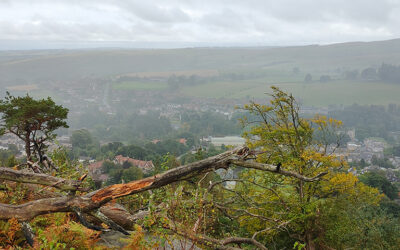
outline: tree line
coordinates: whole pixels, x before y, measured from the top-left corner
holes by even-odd
[[[365,81],[375,81],[379,80],[386,83],[400,83],[400,66],[395,65],[391,64],[383,63],[378,68],[374,67],[368,67],[361,70],[356,69],[352,70],[346,70],[341,73],[341,78],[347,80],[355,80],[359,79]],[[333,78],[329,75],[325,74],[320,76],[318,80],[322,83],[332,81]],[[309,83],[313,81],[313,76],[309,73],[305,75],[304,82]]]

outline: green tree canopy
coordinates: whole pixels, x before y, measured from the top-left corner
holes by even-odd
[[[84,129],[80,129],[80,130],[73,131],[71,138],[71,143],[74,148],[76,147],[84,149],[86,149],[86,148],[94,143],[94,140],[91,134],[88,130]]]
[[[6,97],[2,100],[0,100],[0,113],[2,114],[0,128],[0,135],[10,133],[15,135],[25,142],[25,151],[28,159],[31,159],[32,150],[41,156],[41,152],[44,142],[55,138],[54,131],[59,128],[68,128],[66,121],[68,113],[68,109],[56,104],[51,98],[36,100],[27,94],[26,96],[20,97],[14,97],[7,92]]]
[[[361,176],[360,175],[360,180],[367,185],[376,188],[382,192],[388,197],[393,200],[394,199],[398,198],[398,191],[397,187],[392,184],[384,175],[384,173],[372,172],[368,172]]]
[[[276,87],[272,87],[271,101],[265,105],[254,103],[246,104],[244,108],[250,113],[250,117],[242,119],[243,124],[248,128],[244,135],[247,140],[247,145],[256,152],[263,152],[257,155],[256,161],[279,166],[283,170],[293,171],[306,176],[316,176],[325,173],[322,182],[307,182],[297,179],[279,176],[268,172],[259,172],[255,170],[245,170],[240,175],[242,181],[235,186],[235,192],[242,194],[243,199],[235,198],[235,205],[231,216],[236,216],[239,209],[250,212],[240,220],[240,224],[250,235],[256,233],[261,241],[270,243],[276,240],[282,240],[286,246],[288,242],[296,242],[305,243],[307,249],[323,248],[322,240],[325,229],[321,214],[327,208],[326,203],[336,204],[341,196],[348,207],[357,203],[365,202],[365,204],[376,204],[380,198],[376,189],[371,188],[358,181],[357,177],[346,171],[347,164],[328,150],[337,139],[327,138],[334,136],[341,136],[335,132],[341,126],[341,122],[334,119],[318,115],[311,119],[302,118],[299,111],[300,109],[293,96],[282,91]],[[335,212],[337,216],[344,211],[339,206]],[[264,220],[259,218],[268,218]],[[315,136],[317,132],[319,136]]]
[[[143,173],[141,169],[135,166],[130,166],[132,167],[122,170],[122,174],[121,179],[122,180],[126,183],[134,180],[138,180],[143,178]]]

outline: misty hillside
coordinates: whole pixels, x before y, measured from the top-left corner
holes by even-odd
[[[6,51],[0,52],[0,75],[1,83],[13,84],[15,79],[22,79],[30,81],[60,79],[72,79],[84,77],[103,77],[140,72],[180,71],[197,69],[206,70],[210,69],[221,71],[248,70],[269,70],[291,69],[298,66],[303,70],[322,72],[329,72],[341,67],[349,69],[375,66],[379,66],[382,62],[396,64],[400,64],[400,39],[393,40],[374,42],[357,42],[337,44],[322,46],[315,45],[294,47],[266,48],[259,47],[251,48],[192,48],[182,49],[112,50],[61,50],[39,51]]]

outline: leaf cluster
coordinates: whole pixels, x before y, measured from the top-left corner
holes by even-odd
[[[1,134],[9,132],[19,135],[24,132],[29,131],[35,131],[40,130],[47,135],[49,135],[59,127],[68,128],[68,126],[65,120],[67,117],[68,109],[56,104],[49,96],[47,99],[36,100],[27,94],[26,96],[20,97],[21,96],[16,97],[12,96],[7,91],[7,95],[4,100],[0,100],[0,113],[2,113],[2,127]]]

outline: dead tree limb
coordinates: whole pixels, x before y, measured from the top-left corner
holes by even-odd
[[[92,212],[91,215],[97,218],[101,221],[107,225],[112,229],[116,231],[118,231],[126,235],[130,235],[131,234],[124,229],[124,228],[102,213],[101,212],[100,210],[95,211],[97,212]]]
[[[81,187],[81,181],[71,180],[56,177],[44,174],[35,173],[23,171],[14,170],[10,168],[0,167],[0,180],[5,180],[18,182],[23,183],[38,184],[57,188],[58,189],[66,191],[77,191],[75,190],[85,191],[85,189]]]
[[[264,245],[253,238],[235,237],[230,237],[223,239],[217,239],[201,234],[187,233],[177,229],[175,226],[171,225],[164,228],[170,230],[174,233],[183,237],[189,239],[194,242],[205,246],[215,248],[213,249],[236,250],[243,248],[237,248],[229,246],[231,244],[249,244],[254,246],[260,249],[265,250],[269,249],[264,246]]]
[[[0,204],[0,220],[7,220],[14,217],[20,221],[28,221],[39,215],[60,212],[75,212],[77,208],[81,213],[87,213],[100,207],[113,199],[161,187],[171,183],[177,182],[183,178],[190,176],[195,176],[201,173],[209,171],[219,167],[226,167],[228,160],[234,158],[238,149],[235,149],[207,159],[169,170],[161,174],[150,177],[144,179],[123,184],[116,184],[92,192],[82,196],[67,196],[41,199],[29,202],[19,205]],[[61,181],[58,179],[52,179],[45,175],[39,175],[46,181],[39,181],[37,180],[33,183],[52,185]],[[18,174],[22,171],[18,171],[14,176],[16,181],[32,183],[32,179],[20,178]],[[58,186],[66,183],[62,182],[56,185]],[[30,174],[31,177],[38,175]],[[4,171],[6,174],[11,172]],[[12,181],[12,178],[7,179]]]
[[[227,168],[231,164],[239,165],[243,167],[252,168],[293,177],[306,181],[314,181],[318,180],[321,174],[315,177],[309,178],[296,173],[283,170],[276,171],[276,166],[268,165],[254,162],[248,163],[241,157],[240,153],[243,152],[243,148],[238,148],[206,159],[169,170],[161,174],[153,176],[140,180],[134,181],[124,184],[114,184],[81,196],[72,195],[60,197],[42,199],[29,202],[19,205],[0,204],[0,220],[7,220],[14,217],[20,221],[28,221],[39,215],[60,212],[76,212],[77,210],[83,213],[88,213],[91,211],[99,208],[108,202],[114,199],[125,196],[134,194],[161,187],[179,181],[183,179],[220,168]],[[52,185],[56,184],[56,187],[70,188],[76,186],[74,181],[65,181],[60,182],[60,178],[52,177],[44,175],[28,175],[36,178],[23,178],[19,175],[20,171],[16,172],[5,171],[2,167],[3,173],[8,173],[8,180],[13,180],[21,182],[34,183],[45,185]]]
[[[150,211],[149,210],[139,211],[134,214],[130,214],[125,208],[117,203],[115,204],[111,204],[109,203],[99,208],[99,211],[117,224],[126,230],[133,230],[134,226],[137,221],[142,219],[149,215]]]
[[[286,176],[293,177],[306,182],[311,182],[318,181],[322,178],[321,177],[329,173],[327,172],[323,172],[313,177],[307,177],[295,172],[284,170],[281,168],[277,166],[270,164],[265,164],[252,161],[234,160],[230,160],[230,163],[246,168],[248,168],[260,170],[269,172],[276,173]]]
[[[81,224],[90,229],[98,231],[109,231],[99,226],[95,225],[87,221],[83,214],[82,213],[79,208],[74,208],[73,210],[78,218]]]

